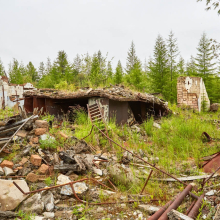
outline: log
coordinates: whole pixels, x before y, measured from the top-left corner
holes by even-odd
[[[62,165],[54,165],[54,170],[65,171],[81,171],[81,170],[78,164],[64,164]]]

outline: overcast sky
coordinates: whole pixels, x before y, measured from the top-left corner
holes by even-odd
[[[10,61],[15,57],[19,62],[22,61],[26,65],[30,60],[37,68],[42,60],[46,62],[48,56],[53,61],[56,57],[59,50],[64,50],[68,55],[69,60],[72,61],[77,54],[93,53],[99,50],[104,54],[108,53],[109,59],[114,56],[114,65],[120,59],[125,66],[128,49],[133,39],[138,57],[143,61],[153,55],[153,51],[157,35],[160,34],[166,39],[171,29],[177,38],[180,51],[184,59],[189,59],[191,55],[196,55],[196,48],[202,33],[205,31],[209,37],[220,41],[220,16],[217,15],[217,11],[205,11],[205,2],[198,2],[195,0],[0,0],[0,57],[7,69]]]

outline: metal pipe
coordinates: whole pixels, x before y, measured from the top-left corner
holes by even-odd
[[[149,218],[147,219],[150,220],[158,220],[158,219],[166,210],[173,202],[175,200],[172,200],[167,203],[156,212]]]
[[[192,204],[190,206],[187,210],[185,214],[186,215],[188,215],[191,210],[195,204],[196,202],[196,200],[193,200]]]
[[[204,196],[204,194],[202,194],[196,202],[195,204],[189,213],[188,216],[189,217],[193,219],[197,219],[196,218],[199,212],[199,210],[201,207],[203,202]]]
[[[143,192],[151,176],[153,172],[153,168],[150,172],[150,173],[146,181],[140,194],[140,196]]]
[[[202,188],[203,190],[204,185],[209,181],[220,168],[220,165],[207,179],[203,182]]]
[[[174,201],[161,216],[158,220],[168,220],[168,218],[167,214],[173,209],[177,209],[184,199],[189,193],[192,189],[194,184],[192,183],[193,184],[189,184],[177,197]]]

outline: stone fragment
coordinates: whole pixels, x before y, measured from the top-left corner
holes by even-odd
[[[32,215],[31,220],[44,220],[44,217],[38,216],[33,216]]]
[[[35,129],[35,135],[39,136],[44,134],[48,131],[47,130],[46,128],[39,128]]]
[[[142,211],[147,213],[151,215],[158,211],[160,208],[155,206],[150,205],[146,205],[142,204],[137,206],[139,207],[138,208]]]
[[[27,200],[23,202],[20,208],[22,210],[25,212],[31,213],[29,212],[31,212],[35,213],[40,214],[43,212],[44,208],[44,204],[42,200],[41,199],[41,195],[38,193],[35,194],[31,197],[27,199]]]
[[[3,171],[2,167],[0,167],[0,176],[3,176],[4,174],[4,169]]]
[[[23,157],[21,161],[18,163],[22,166],[29,160],[27,158]]]
[[[26,177],[26,180],[32,182],[37,182],[39,178],[38,175],[37,175],[33,173],[29,173]]]
[[[98,175],[101,176],[103,175],[103,173],[101,169],[96,169],[98,168],[93,167],[93,172]]]
[[[39,142],[39,138],[37,137],[33,137],[33,139],[32,137],[30,141],[34,144],[38,144]]]
[[[76,160],[66,153],[62,151],[60,153],[59,151],[59,156],[61,160],[63,160],[64,163],[71,164],[75,164],[76,162]]]
[[[58,154],[56,153],[55,152],[53,156],[54,158],[54,162],[55,164],[59,164],[60,163]]]
[[[48,173],[49,167],[48,165],[44,164],[42,164],[38,170],[37,172],[40,174],[44,175]]]
[[[1,180],[0,178],[0,201],[1,205],[0,207],[0,211],[10,211],[15,209],[28,195],[25,195],[14,185],[12,180]],[[14,182],[16,182],[20,188],[22,188],[24,192],[29,192],[29,188],[25,180],[14,180]]]
[[[59,211],[55,212],[55,219],[65,219],[68,220],[66,219],[71,220],[74,218],[72,218],[73,214],[71,209],[70,211]]]
[[[62,131],[58,131],[57,133],[59,137],[63,138],[64,140],[68,139],[68,135],[64,134]]]
[[[12,169],[14,165],[13,162],[6,160],[5,160],[1,163],[0,167],[1,165],[2,168],[7,167]]]
[[[53,194],[49,191],[44,191],[46,192],[42,192],[42,200],[44,204],[45,208],[47,212],[51,212],[54,208],[54,199]]]
[[[84,182],[81,182],[73,184],[74,190],[75,190],[76,194],[82,194],[88,190],[88,188]],[[72,189],[70,185],[65,185],[67,186],[63,186],[60,193],[64,195],[73,195]]]
[[[44,218],[54,218],[55,217],[55,213],[53,212],[44,212],[43,214]]]
[[[15,175],[15,173],[11,168],[5,167],[3,168],[5,175],[6,176],[10,176]]]
[[[30,158],[31,163],[35,166],[40,166],[42,161],[42,158],[38,155],[31,155],[31,160]]]
[[[216,103],[213,103],[210,107],[210,111],[214,112],[218,111],[219,106],[220,104]]]
[[[173,209],[167,214],[169,218],[169,220],[193,220],[193,219],[177,211]]]
[[[16,135],[17,136],[23,138],[25,138],[26,137],[28,133],[24,130],[19,130]]]
[[[99,213],[101,213],[99,212],[103,213],[104,209],[103,207],[98,207],[96,211]]]
[[[154,121],[153,126],[159,129],[161,129],[161,126],[157,123],[155,122]]]
[[[59,185],[71,182],[71,181],[68,176],[66,176],[62,174],[60,174],[57,179],[57,185]]]
[[[35,122],[35,126],[38,128],[48,128],[49,126],[47,121],[41,120],[36,120]]]
[[[204,195],[208,196],[212,196],[218,191],[214,190],[212,190],[208,192]]]

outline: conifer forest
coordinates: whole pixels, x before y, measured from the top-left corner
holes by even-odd
[[[20,62],[14,58],[10,63],[6,74],[5,67],[0,60],[0,75],[8,74],[10,82],[14,84],[21,84],[29,82],[33,83],[38,88],[49,88],[75,90],[81,87],[92,87],[94,88],[111,84],[123,84],[131,88],[142,92],[153,93],[158,93],[162,94],[164,98],[172,103],[176,103],[176,90],[177,78],[180,76],[197,76],[203,78],[211,103],[220,102],[220,43],[215,40],[210,38],[205,32],[201,34],[197,47],[197,54],[192,54],[190,60],[186,60],[181,56],[181,52],[178,48],[178,39],[175,38],[175,34],[171,31],[169,36],[164,37],[159,34],[154,43],[154,47],[153,56],[146,60],[139,60],[138,53],[135,48],[135,42],[132,41],[130,47],[128,47],[127,55],[126,66],[122,66],[121,61],[118,59],[117,66],[113,69],[112,62],[112,58],[110,58],[100,50],[90,54],[77,54],[75,58],[68,57],[68,54],[64,50],[58,51],[56,60],[52,60],[48,57],[46,61],[42,61],[38,67],[33,65],[31,61],[27,64]]]

